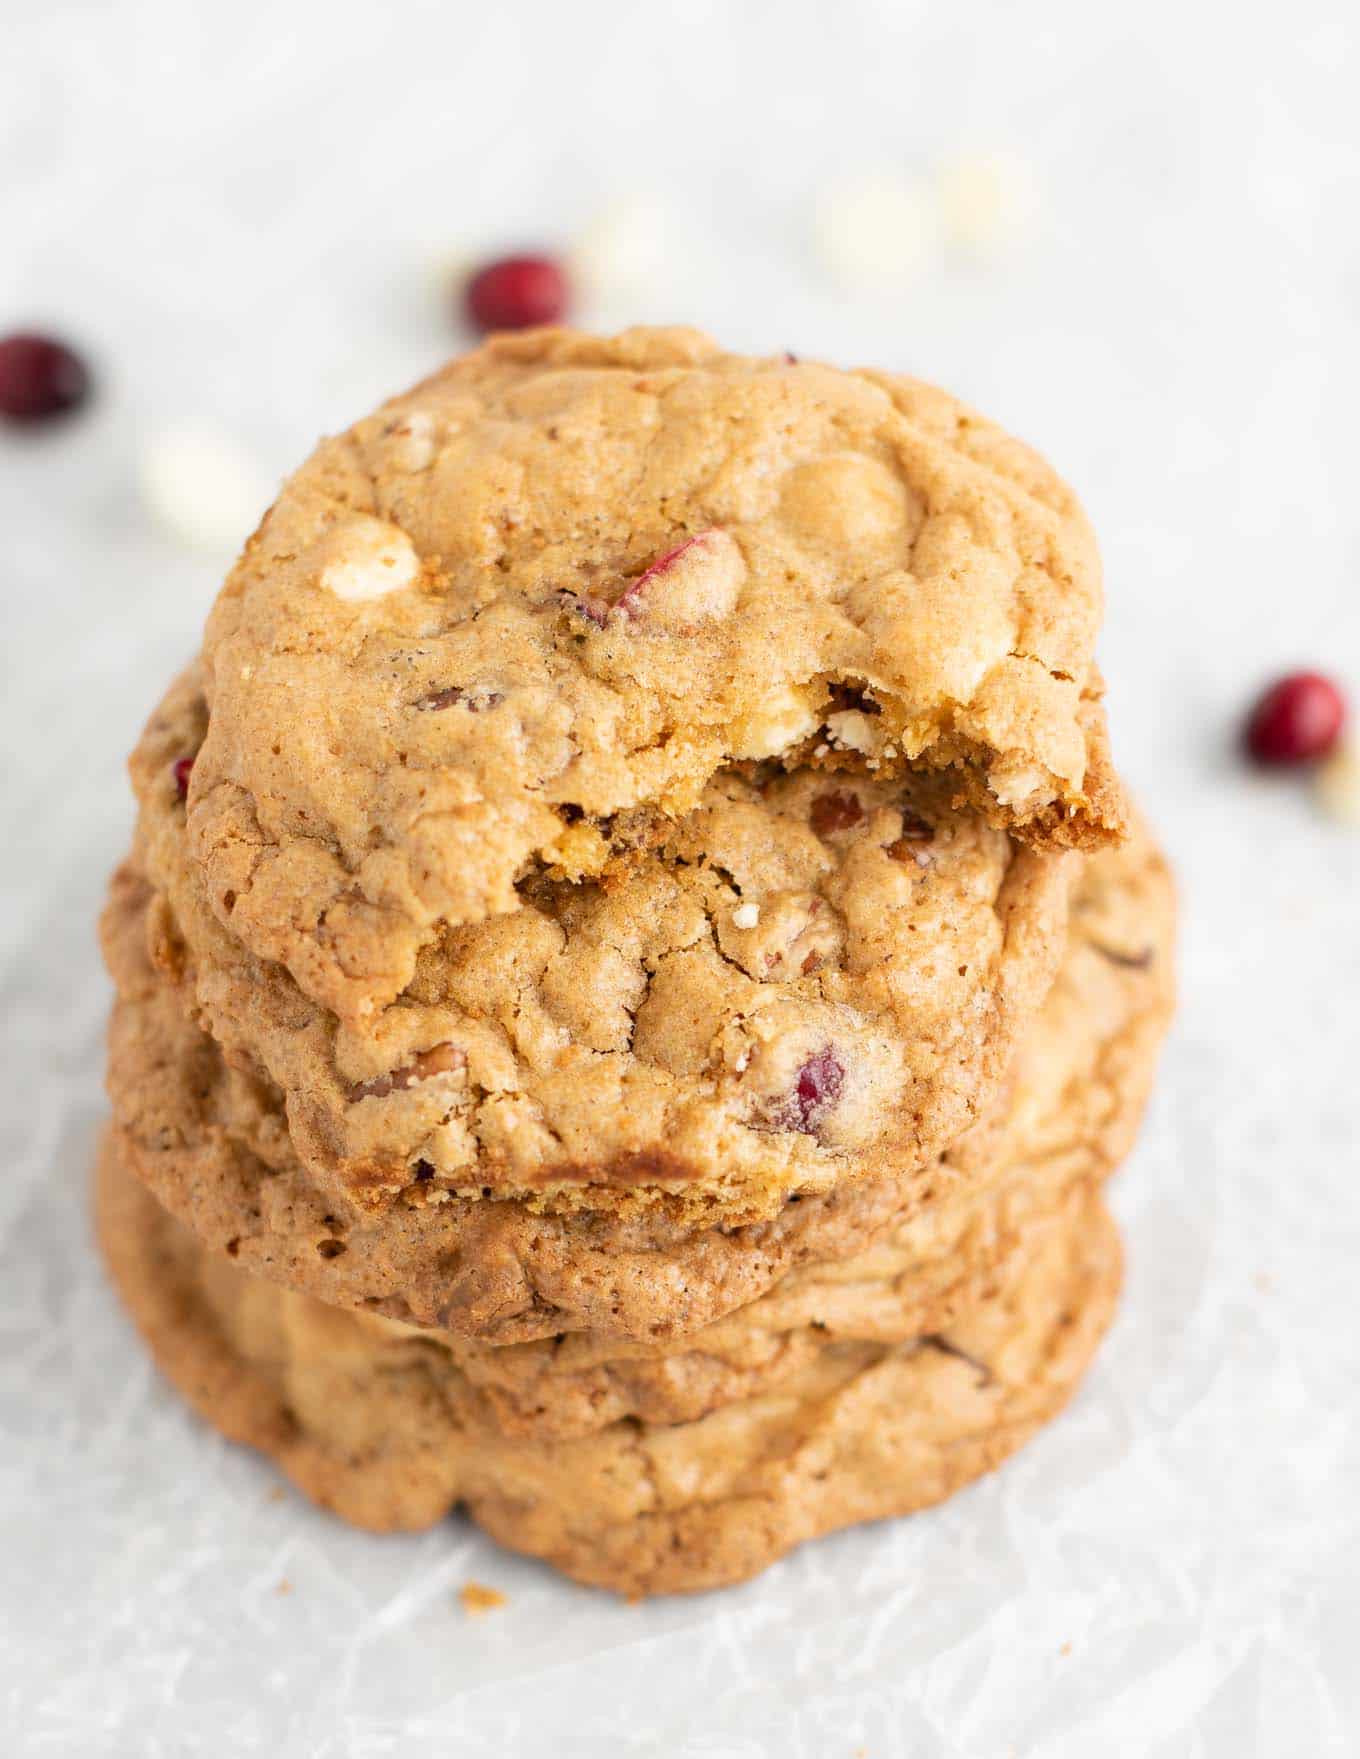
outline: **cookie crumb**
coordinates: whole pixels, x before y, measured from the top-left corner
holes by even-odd
[[[276,1593],[282,1596],[291,1594],[293,1590],[293,1585],[289,1579],[285,1577],[280,1579],[276,1587]]]
[[[1069,1641],[1062,1645],[1059,1652],[1061,1656],[1066,1657],[1071,1655],[1073,1648],[1073,1644]]]
[[[465,1615],[476,1616],[497,1609],[507,1604],[507,1597],[501,1591],[471,1579],[459,1590],[459,1600]]]

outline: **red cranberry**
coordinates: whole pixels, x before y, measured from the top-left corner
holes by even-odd
[[[173,777],[179,800],[187,800],[187,795],[190,775],[194,765],[194,758],[186,757],[176,761],[173,766]]]
[[[682,557],[697,547],[702,548],[710,539],[710,534],[706,531],[686,538],[660,555],[646,567],[642,573],[630,580],[613,605],[613,609],[631,616],[637,613],[647,586],[670,570]]]
[[[1320,673],[1305,671],[1285,676],[1267,689],[1254,705],[1245,727],[1244,740],[1249,756],[1260,765],[1287,766],[1310,762],[1326,756],[1337,743],[1346,718],[1346,702],[1336,684]]]
[[[837,791],[817,796],[812,802],[809,817],[812,830],[818,837],[825,837],[853,827],[862,821],[865,815],[857,795],[847,791]]]
[[[16,332],[0,339],[0,416],[15,423],[34,424],[71,412],[87,399],[90,382],[88,370],[78,355],[59,340],[33,333]]]
[[[830,1046],[825,1046],[800,1066],[794,1088],[779,1105],[772,1120],[778,1128],[814,1135],[823,1116],[839,1098],[843,1088],[845,1069]]]
[[[470,323],[480,331],[513,330],[562,321],[570,299],[566,274],[558,262],[546,256],[523,255],[507,257],[490,263],[471,277],[464,292],[465,313]]]

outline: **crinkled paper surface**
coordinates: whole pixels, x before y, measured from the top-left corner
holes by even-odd
[[[880,8],[864,0],[735,8],[320,6],[51,3],[7,16],[0,70],[0,319],[60,322],[96,350],[100,403],[64,434],[0,441],[0,588],[4,602],[0,1334],[0,1749],[9,1756],[367,1759],[406,1754],[763,1759],[1309,1758],[1360,1751],[1360,1323],[1360,835],[1320,819],[1302,788],[1248,777],[1230,751],[1243,699],[1274,669],[1311,659],[1360,679],[1360,521],[1353,426],[1360,352],[1355,180],[1360,155],[1349,8],[1304,2],[1288,15],[1188,7]],[[1116,1188],[1131,1264],[1119,1323],[1073,1409],[1006,1470],[934,1513],[817,1543],[738,1591],[629,1609],[498,1550],[459,1519],[419,1539],[365,1538],[306,1508],[262,1463],[206,1434],[156,1379],[105,1287],[90,1245],[83,1186],[100,1116],[100,1037],[107,1001],[91,921],[131,819],[120,759],[169,671],[187,655],[225,557],[187,557],[150,526],[135,497],[138,448],[176,422],[217,421],[278,475],[314,438],[433,363],[449,342],[421,278],[449,250],[571,234],[613,190],[665,187],[683,243],[667,278],[586,318],[691,318],[742,344],[902,365],[946,381],[1046,448],[1082,489],[1104,538],[1111,602],[1104,648],[1118,757],[1170,840],[1184,888],[1183,1006],[1145,1138]],[[801,242],[819,180],[1011,142],[1031,156],[1045,200],[1035,231],[1002,266],[940,269],[888,305],[823,285]],[[456,1596],[470,1578],[502,1589],[508,1605],[471,1619]]]

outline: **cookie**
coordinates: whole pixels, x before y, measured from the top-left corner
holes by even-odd
[[[1072,1167],[1072,1178],[1100,1178],[1123,1155],[1135,1129],[1171,1005],[1173,900],[1166,866],[1141,828],[1127,846],[1089,859],[1076,894],[1064,967],[1013,1069],[1010,1098],[931,1166],[908,1180],[873,1173],[825,1195],[789,1201],[771,1221],[733,1229],[686,1227],[680,1215],[655,1207],[643,1222],[608,1213],[541,1214],[524,1201],[465,1199],[393,1205],[377,1214],[324,1192],[296,1161],[278,1093],[248,1072],[231,1068],[186,1015],[185,981],[166,949],[164,909],[139,876],[127,870],[117,882],[105,920],[105,946],[121,993],[111,1028],[110,1089],[127,1156],[142,1180],[199,1238],[252,1272],[342,1305],[501,1345],[593,1333],[576,1351],[594,1352],[607,1340],[674,1340],[754,1301],[798,1267],[846,1258],[895,1226],[927,1231],[1016,1168],[1046,1160]],[[556,1341],[537,1356],[521,1351],[525,1407],[534,1410],[536,1363],[561,1351]],[[977,1260],[992,1235],[974,1226],[967,1255]]]
[[[425,1527],[459,1503],[502,1543],[545,1559],[575,1579],[632,1596],[707,1589],[747,1578],[804,1540],[842,1526],[925,1508],[998,1464],[1064,1405],[1113,1312],[1120,1274],[1118,1235],[1092,1187],[1075,1187],[1064,1216],[946,1331],[897,1343],[830,1339],[774,1392],[730,1403],[696,1421],[659,1427],[629,1419],[572,1441],[513,1439],[467,1417],[467,1393],[447,1352],[431,1350],[419,1333],[377,1335],[360,1319],[251,1277],[203,1251],[122,1166],[110,1138],[97,1180],[98,1231],[115,1284],[163,1371],[209,1423],[270,1455],[309,1497],[357,1525],[380,1531]]]
[[[172,758],[205,719],[195,682],[186,677],[149,725],[132,765],[142,805],[137,859],[170,905],[169,958],[184,963],[205,1023],[237,1066],[258,1068],[283,1091],[293,1146],[327,1194],[370,1202],[480,1195],[534,1197],[545,1210],[678,1211],[689,1228],[767,1221],[793,1196],[822,1193],[872,1167],[895,1177],[916,1173],[990,1106],[1022,1030],[1050,987],[1063,947],[1074,856],[1034,852],[976,818],[950,813],[937,777],[838,777],[760,769],[714,777],[682,818],[635,820],[629,846],[598,879],[540,874],[521,883],[519,910],[437,934],[397,1002],[359,1033],[310,999],[281,965],[256,960],[207,907],[193,866]]]
[[[323,445],[283,488],[226,583],[209,620],[203,652],[210,714],[188,788],[188,837],[211,909],[256,957],[286,966],[303,992],[351,1027],[369,1030],[417,978],[421,955],[444,930],[520,909],[538,875],[601,873],[638,812],[683,816],[715,775],[742,761],[817,766],[883,778],[915,766],[941,771],[955,800],[1039,846],[1095,846],[1122,834],[1123,799],[1109,762],[1093,648],[1102,605],[1097,547],[1072,493],[1037,456],[944,394],[905,378],[727,354],[691,330],[634,331],[610,340],[551,330],[493,340]]]

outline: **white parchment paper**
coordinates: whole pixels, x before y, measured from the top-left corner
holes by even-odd
[[[1360,392],[1360,237],[1353,8],[1307,0],[1288,9],[836,5],[473,7],[51,2],[6,13],[0,68],[0,321],[61,324],[93,350],[102,394],[85,419],[57,435],[0,439],[0,602],[4,610],[0,1234],[0,1752],[16,1755],[364,1759],[411,1754],[769,1759],[1270,1758],[1360,1751],[1360,1326],[1360,929],[1360,836],[1320,819],[1302,789],[1244,774],[1230,748],[1241,705],[1263,676],[1300,661],[1332,666],[1360,692],[1360,522],[1354,420]],[[157,1381],[105,1287],[89,1243],[83,1189],[102,1104],[100,1035],[107,998],[91,922],[131,818],[120,762],[166,676],[188,654],[226,556],[189,556],[153,527],[136,496],[138,451],[170,424],[208,419],[277,478],[316,437],[430,365],[457,339],[428,292],[445,253],[573,235],[604,203],[637,187],[656,192],[679,246],[661,277],[585,312],[591,322],[687,317],[740,344],[907,366],[954,386],[1048,450],[1079,486],[1103,535],[1111,599],[1104,650],[1119,758],[1171,842],[1184,888],[1183,1009],[1146,1133],[1116,1192],[1131,1262],[1120,1321],[1072,1411],[1006,1470],[931,1515],[829,1539],[731,1593],[628,1609],[496,1549],[460,1520],[420,1538],[373,1541],[310,1511],[259,1462],[204,1432]],[[825,283],[806,250],[810,192],[824,181],[1000,146],[1026,155],[1043,198],[1031,234],[1000,264],[936,266],[892,299]],[[455,1599],[469,1577],[500,1587],[509,1604],[473,1621]]]

